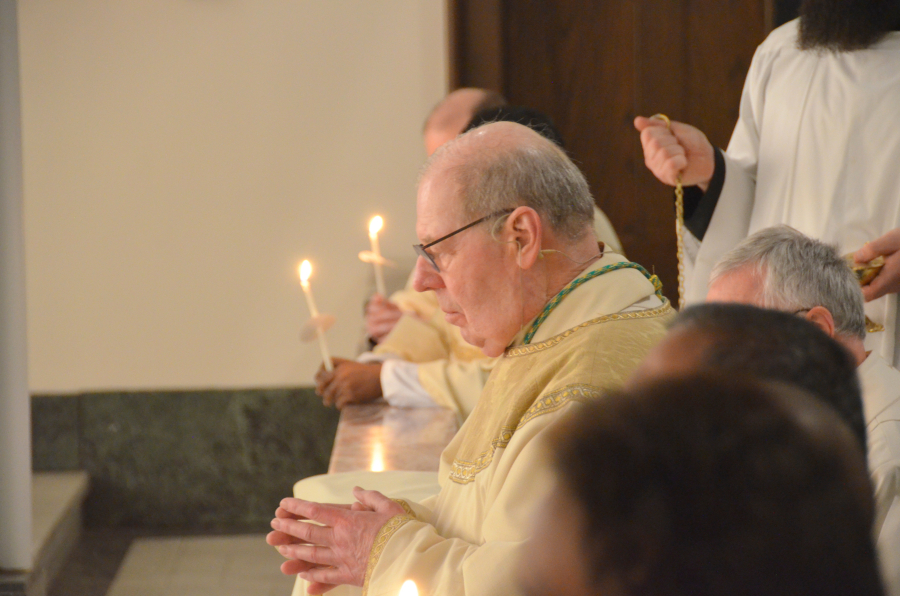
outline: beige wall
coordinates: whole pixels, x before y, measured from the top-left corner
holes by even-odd
[[[339,316],[328,338],[333,354],[353,356],[361,331],[361,305],[373,286],[371,269],[357,260],[357,252],[368,248],[367,219],[376,212],[385,216],[382,251],[408,269],[413,263],[415,175],[424,157],[420,136],[421,120],[446,90],[445,12],[442,0],[29,0],[19,2],[22,74],[26,250],[30,384],[32,392],[68,392],[81,390],[257,387],[308,384],[319,363],[317,344],[299,344],[298,332],[307,315],[295,269],[302,258],[311,258],[316,269],[311,283],[320,309]],[[388,283],[396,287],[403,276],[398,272]]]

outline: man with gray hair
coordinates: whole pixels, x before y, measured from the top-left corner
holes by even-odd
[[[578,414],[585,402],[622,383],[664,333],[673,311],[661,294],[658,280],[638,265],[601,249],[591,226],[593,202],[584,176],[561,149],[529,128],[515,123],[499,122],[482,126],[446,144],[427,162],[418,186],[416,231],[419,239],[414,285],[417,291],[434,291],[447,321],[459,327],[464,338],[498,361],[471,415],[441,456],[439,495],[422,503],[396,502],[375,491],[355,490],[356,503],[342,507],[294,499],[283,499],[268,539],[287,559],[281,571],[300,575],[309,593],[321,593],[335,587],[360,587],[372,594],[396,594],[406,579],[414,580],[423,594],[482,596],[513,593],[515,562],[529,534],[529,523],[550,477],[541,442],[566,413]]]
[[[458,329],[445,321],[432,292],[415,292],[412,274],[405,288],[388,297],[375,294],[368,302],[365,309],[366,333],[375,348],[358,356],[357,361],[335,358],[333,371],[320,370],[316,377],[316,390],[326,405],[333,404],[340,409],[347,404],[366,402],[382,397],[393,407],[446,407],[454,410],[462,421],[470,413],[485,384],[494,361],[463,340]],[[497,94],[483,89],[464,88],[452,92],[435,109],[426,122],[425,131],[426,150],[429,157],[441,145],[463,133],[486,123],[500,121],[517,122],[533,129],[565,149],[562,136],[548,115],[522,106],[505,106]],[[608,218],[598,207],[593,206],[594,232],[610,251],[624,255],[619,239]]]
[[[900,594],[900,373],[877,354],[866,352],[863,343],[866,334],[863,296],[855,275],[834,247],[806,236],[790,227],[782,225],[762,230],[744,240],[722,258],[713,269],[707,297],[707,302],[737,302],[798,314],[815,324],[845,347],[855,359],[862,388],[865,420],[868,436],[868,460],[876,498],[875,530],[888,594]]]

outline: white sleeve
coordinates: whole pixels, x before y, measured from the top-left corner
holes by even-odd
[[[900,546],[900,504],[895,497],[895,502],[891,508],[879,535],[877,539],[877,545],[885,587],[885,596],[898,596],[900,592]]]
[[[900,477],[896,460],[873,470],[871,475],[875,491],[876,507],[876,512],[887,512],[879,528],[877,517],[875,529],[877,533],[876,541],[884,583],[886,596],[900,596]]]
[[[384,362],[390,359],[399,358],[396,355],[388,353],[376,353],[372,351],[367,351],[360,354],[356,359],[357,362],[364,363],[369,363]]]
[[[417,364],[397,359],[384,360],[381,371],[381,383],[383,396],[389,405],[397,407],[434,407],[438,406],[419,381]]]

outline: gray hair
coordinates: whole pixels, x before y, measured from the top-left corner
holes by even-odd
[[[473,220],[505,209],[526,206],[530,207],[547,220],[553,231],[572,241],[579,240],[593,228],[594,201],[584,175],[562,150],[553,143],[535,133],[534,141],[494,150],[483,149],[478,155],[448,168],[454,180],[459,185],[463,216]],[[423,167],[425,173],[436,159],[447,153],[442,147]],[[479,132],[482,127],[463,134],[454,145],[466,137]]]
[[[862,338],[866,336],[864,301],[858,280],[836,247],[808,237],[785,224],[759,231],[743,241],[725,255],[714,267],[710,279],[710,285],[723,276],[748,266],[758,274],[762,284],[761,305],[767,308],[788,311],[822,306],[832,313],[837,333]]]

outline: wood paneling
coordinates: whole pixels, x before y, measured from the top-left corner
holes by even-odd
[[[450,88],[469,87],[479,87],[499,90],[503,88],[503,48],[502,25],[503,14],[500,0],[450,0],[450,29],[451,49]]]
[[[629,257],[661,275],[668,297],[676,299],[674,222],[671,190],[657,182],[644,166],[638,135],[632,125],[633,117],[661,112],[701,127],[713,143],[725,147],[737,117],[740,92],[754,49],[764,38],[772,18],[772,0],[618,0],[612,3],[588,0],[451,0],[454,86],[482,86],[498,89],[513,103],[539,109],[554,118],[563,135],[571,156],[584,170],[599,206],[607,213],[618,231]]]

